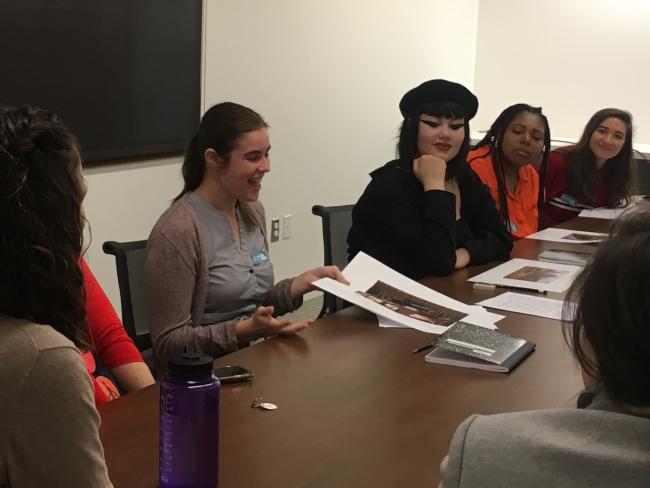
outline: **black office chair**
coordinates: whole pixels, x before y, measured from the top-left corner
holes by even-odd
[[[646,156],[641,151],[634,150],[636,161],[638,168],[637,175],[638,193],[641,195],[650,195],[650,162]]]
[[[115,256],[122,311],[122,321],[126,331],[142,354],[146,364],[155,374],[151,340],[146,315],[144,289],[144,268],[147,240],[127,242],[105,241],[102,247],[105,253]]]
[[[327,206],[315,205],[312,208],[312,213],[322,218],[323,239],[324,253],[324,265],[337,265],[341,270],[348,264],[347,241],[347,235],[352,223],[352,217],[351,215],[354,205]],[[349,306],[349,303],[329,293],[324,293],[323,306],[318,317],[333,313]]]

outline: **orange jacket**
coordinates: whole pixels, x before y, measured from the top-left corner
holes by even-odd
[[[509,219],[511,226],[511,235],[516,238],[521,238],[538,231],[538,210],[537,206],[539,186],[539,175],[532,165],[528,164],[519,169],[517,185],[514,194],[506,188]],[[467,159],[473,169],[482,181],[489,189],[491,195],[495,202],[497,209],[499,209],[499,201],[496,176],[493,167],[491,154],[488,154],[490,146],[483,146],[468,153]]]

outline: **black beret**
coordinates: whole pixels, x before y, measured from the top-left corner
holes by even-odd
[[[461,84],[441,79],[427,81],[408,91],[402,98],[399,104],[400,110],[404,118],[408,118],[422,105],[433,102],[446,102],[450,101],[458,104],[465,110],[465,120],[468,121],[474,117],[478,109],[478,101],[477,97]]]

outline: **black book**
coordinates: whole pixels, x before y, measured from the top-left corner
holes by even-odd
[[[444,364],[500,372],[509,372],[531,352],[535,349],[536,343],[513,337],[498,331],[459,321],[451,327],[438,338],[435,349],[424,357],[427,362]]]

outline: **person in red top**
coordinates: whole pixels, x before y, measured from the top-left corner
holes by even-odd
[[[86,303],[86,313],[91,342],[94,347],[94,351],[82,351],[82,357],[92,380],[95,392],[95,403],[99,405],[120,396],[119,390],[111,379],[97,371],[95,354],[106,367],[124,392],[128,393],[143,388],[154,383],[154,379],[150,371],[132,340],[127,334],[113,307],[96,279],[83,259],[79,261],[83,273]]]
[[[539,176],[533,165],[541,161],[540,170],[543,174],[547,162],[550,148],[550,131],[547,119],[541,109],[520,103],[509,107],[501,113],[485,136],[468,155],[467,159],[473,169],[488,188],[497,208],[501,220],[514,238],[522,238],[537,231],[539,227],[539,209],[543,200],[539,190],[540,186]]]
[[[544,226],[553,226],[576,217],[582,209],[597,207],[614,207],[627,204],[635,186],[633,149],[632,144],[632,116],[628,112],[613,108],[608,108],[599,111],[590,118],[577,145],[558,149],[552,152],[549,161],[545,183],[545,202],[543,208]]]

